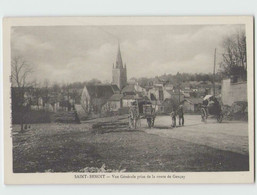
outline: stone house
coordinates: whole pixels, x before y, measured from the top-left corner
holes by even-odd
[[[201,99],[203,98],[186,98],[186,100],[185,98],[183,102],[184,110],[185,112],[192,113],[196,113],[200,112],[201,105],[203,100]]]
[[[118,93],[115,86],[110,84],[97,84],[93,85],[86,85],[83,90],[81,96],[81,105],[86,113],[88,114],[92,113],[97,114],[101,113],[102,109],[102,108],[114,94]]]
[[[134,100],[139,100],[144,98],[145,97],[147,93],[145,89],[140,86],[136,83],[137,84],[129,84],[123,88],[124,89],[120,92],[123,94],[122,102],[122,106],[125,107],[130,107],[132,102],[136,101]]]
[[[119,109],[123,107],[122,102],[123,95],[121,94],[113,94],[107,102],[102,108],[102,113],[107,112],[118,112]]]

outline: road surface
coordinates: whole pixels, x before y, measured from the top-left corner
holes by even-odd
[[[150,134],[156,134],[160,136],[167,137],[207,146],[222,150],[229,151],[245,155],[248,155],[248,123],[239,121],[224,121],[220,123],[213,119],[208,119],[207,122],[201,122],[200,115],[185,115],[185,124],[183,127],[171,128],[171,117],[167,116],[157,116],[155,122],[155,126],[150,129],[147,126],[146,120],[141,120],[141,129]],[[177,122],[178,125],[178,119]]]

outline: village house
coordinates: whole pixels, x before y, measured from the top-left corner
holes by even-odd
[[[88,114],[92,113],[96,114],[101,113],[102,109],[102,106],[106,104],[107,102],[113,95],[118,93],[117,88],[118,87],[110,84],[95,84],[93,85],[86,85],[83,90],[82,92],[81,99],[81,105],[86,113]]]
[[[121,94],[113,94],[107,102],[102,108],[102,113],[114,112],[118,112],[120,108],[124,107],[123,106],[122,101],[123,95]]]
[[[185,98],[183,101],[184,111],[188,113],[198,113],[200,110],[202,102],[203,101],[202,98]]]
[[[134,83],[136,84],[130,84],[124,87],[121,93],[123,94],[122,103],[123,103],[123,107],[130,107],[132,102],[134,102],[136,100],[143,99],[144,96],[146,96],[146,90],[140,86],[139,87],[138,83]]]
[[[174,106],[174,105],[178,105],[180,101],[183,101],[185,97],[185,93],[181,92],[180,93],[173,89],[173,87],[171,84],[167,85],[163,85],[162,83],[156,83],[158,84],[154,84],[151,88],[148,89],[147,93],[147,97],[148,97],[158,113],[166,113],[171,112],[171,111]]]
[[[129,108],[135,100],[136,98],[136,96],[134,95],[127,95],[122,98],[122,103],[123,107],[125,107]]]

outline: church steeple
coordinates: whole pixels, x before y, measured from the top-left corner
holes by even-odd
[[[120,43],[118,43],[118,49],[116,61],[116,68],[123,68],[123,64],[121,54],[120,47]]]
[[[126,64],[124,64],[126,66],[123,66],[123,61],[122,60],[120,48],[120,44],[118,42],[118,50],[116,59],[116,63],[112,70],[112,83],[117,85],[121,91],[127,84],[127,73]]]

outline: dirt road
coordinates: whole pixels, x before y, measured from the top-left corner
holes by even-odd
[[[150,134],[156,134],[165,137],[173,138],[193,143],[212,147],[217,149],[234,152],[241,154],[248,155],[248,122],[228,121],[224,121],[221,123],[217,123],[217,121],[213,119],[208,119],[206,123],[200,121],[200,115],[185,115],[185,126],[181,127],[173,128],[171,126],[171,118],[168,116],[158,116],[156,119],[154,128],[151,129],[147,128],[146,120],[141,120],[141,128],[146,132]]]
[[[171,128],[171,120],[169,116],[157,116],[155,127],[151,129],[147,128],[146,120],[142,120],[141,128],[137,130],[131,130],[122,128],[97,130],[92,129],[93,125],[102,122],[117,120],[116,117],[96,119],[82,124],[62,124],[56,123],[36,124],[32,124],[30,129],[24,133],[18,133],[19,125],[13,125],[13,169],[15,173],[40,172],[84,172],[84,170],[97,170],[104,166],[110,171],[143,172],[169,172],[224,171],[244,171],[249,170],[247,123],[239,122],[225,122],[220,124],[213,120],[210,120],[206,123],[202,123],[199,116],[185,115],[185,127]]]

